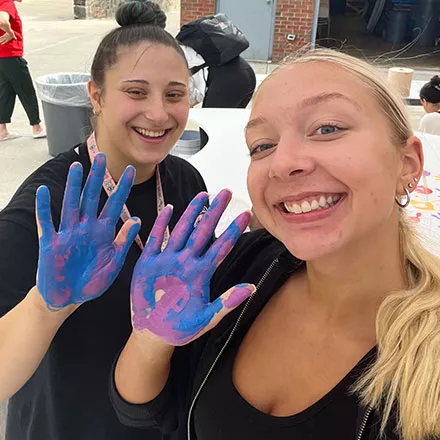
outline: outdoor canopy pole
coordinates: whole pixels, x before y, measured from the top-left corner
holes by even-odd
[[[320,0],[314,0],[314,9],[312,26],[311,39],[311,50],[315,49],[316,45],[316,41],[318,24],[319,13],[320,5]]]

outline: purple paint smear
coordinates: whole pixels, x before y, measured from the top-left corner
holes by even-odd
[[[160,213],[146,247],[134,270],[131,289],[133,317],[133,325],[136,330],[147,329],[171,345],[179,346],[188,343],[207,327],[215,316],[226,308],[234,308],[243,302],[254,290],[252,286],[245,284],[236,286],[225,300],[221,298],[209,303],[210,280],[218,265],[225,258],[247,226],[251,215],[247,212],[242,214],[233,222],[225,232],[209,249],[205,250],[210,241],[216,226],[230,199],[230,191],[222,191],[194,229],[194,223],[207,201],[207,194],[199,194],[190,204],[172,233],[167,248],[161,253],[158,244],[162,242],[163,234],[170,217],[169,213]]]

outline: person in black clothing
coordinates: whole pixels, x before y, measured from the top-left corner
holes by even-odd
[[[131,246],[121,271],[115,282],[101,297],[80,306],[47,307],[36,284],[39,243],[35,218],[35,196],[37,188],[44,184],[50,189],[53,220],[56,228],[60,223],[62,200],[69,168],[77,161],[83,166],[85,176],[89,172],[95,146],[106,154],[108,172],[117,182],[127,165],[133,165],[137,172],[134,186],[126,203],[129,213],[138,217],[142,223],[139,233],[141,244],[146,241],[162,202],[172,204],[175,210],[170,225],[171,230],[191,199],[206,187],[199,173],[187,161],[167,155],[185,128],[189,109],[188,89],[189,73],[185,57],[172,36],[159,27],[143,26],[144,3],[140,1],[122,5],[115,16],[121,27],[109,33],[102,41],[94,57],[89,88],[95,116],[95,136],[85,143],[49,161],[27,178],[0,215],[0,391],[0,401],[9,398],[6,440],[148,440],[160,438],[158,430],[146,432],[135,427],[125,427],[119,423],[108,398],[108,376],[113,359],[130,334],[129,287],[134,265],[141,252],[137,242]],[[98,207],[100,212],[108,198],[106,191],[101,190]],[[86,191],[82,203],[90,198]],[[120,220],[116,229],[121,230],[123,224]]]
[[[440,329],[440,282],[439,261],[422,246],[404,212],[423,172],[423,152],[420,140],[414,136],[403,104],[373,67],[361,60],[330,50],[311,51],[283,66],[263,82],[256,95],[245,134],[251,157],[247,183],[255,212],[264,229],[245,234],[214,274],[224,242],[215,243],[200,254],[223,206],[212,207],[196,227],[176,227],[164,252],[156,245],[148,246],[134,268],[131,293],[134,317],[143,314],[144,320],[134,320],[132,334],[114,364],[109,395],[122,424],[147,428],[158,425],[168,438],[182,440],[285,440],[378,440],[423,440],[440,437],[440,367]],[[154,228],[154,243],[159,243],[167,221],[164,215],[160,215]],[[230,296],[241,285],[254,293],[239,306],[240,298]],[[179,223],[192,225],[195,207],[193,203]],[[148,284],[141,278],[148,269]],[[184,255],[184,271],[178,265]]]
[[[251,100],[256,87],[256,76],[252,67],[243,57],[239,56],[225,64],[218,66],[209,66],[206,84],[206,91],[202,106],[204,108],[246,108],[248,104]],[[200,132],[201,136],[201,147],[205,146],[208,141],[208,135],[201,128]]]

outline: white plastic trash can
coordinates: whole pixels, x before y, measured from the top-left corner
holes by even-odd
[[[42,103],[42,107],[46,126],[49,154],[53,156],[69,150],[76,145],[86,140],[92,130],[90,119],[92,106],[89,98],[87,85],[90,75],[85,73],[55,73],[40,77],[36,80],[37,90]]]

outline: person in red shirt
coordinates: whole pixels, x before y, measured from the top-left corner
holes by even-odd
[[[11,118],[15,103],[16,96],[18,96],[26,112],[32,127],[34,138],[41,138],[46,136],[45,130],[41,124],[37,99],[31,76],[26,61],[23,57],[23,34],[22,23],[13,0],[0,0],[0,141],[10,140],[19,136],[17,133],[8,131],[7,124],[11,122]],[[14,0],[20,2],[22,0]]]

